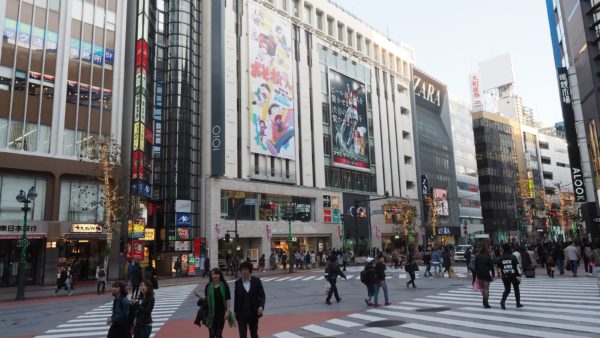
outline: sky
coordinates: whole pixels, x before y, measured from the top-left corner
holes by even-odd
[[[383,33],[391,32],[390,39],[403,43],[415,49],[416,66],[446,84],[450,92],[470,103],[471,98],[468,74],[477,70],[477,63],[505,53],[511,53],[515,85],[515,93],[523,98],[524,105],[532,108],[536,119],[545,124],[552,124],[562,120],[557,81],[546,9],[545,0],[361,0],[333,0],[345,9]]]

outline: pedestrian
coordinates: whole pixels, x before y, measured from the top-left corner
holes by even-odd
[[[282,268],[284,270],[286,270],[287,256],[284,251],[284,254],[283,252],[281,256]]]
[[[382,288],[384,293],[385,305],[390,305],[387,284],[386,285],[385,274],[386,266],[385,262],[385,258],[383,254],[379,253],[377,262],[375,266],[376,274],[377,278],[376,278],[374,298],[374,307],[378,307],[383,306],[378,303],[379,289]]]
[[[265,254],[262,254],[260,258],[259,259],[259,271],[264,272],[265,270],[265,263],[266,257],[265,259]]]
[[[472,284],[473,286],[477,278],[475,262],[475,259],[471,256],[475,255],[476,258],[476,255],[475,250],[471,255],[469,248],[468,250],[470,254],[469,261],[467,264],[467,268],[469,272],[470,271],[472,275]]]
[[[143,278],[141,268],[138,262],[135,262],[132,271],[131,279],[132,287],[132,293],[131,297],[132,299],[136,297],[138,292],[139,292],[139,286]]]
[[[487,243],[482,243],[481,249],[474,259],[474,270],[473,272],[477,279],[474,283],[479,283],[478,286],[482,295],[483,303],[483,308],[490,308],[489,301],[489,288],[490,284],[493,280],[494,275],[494,263],[492,258],[490,254],[489,248]]]
[[[582,247],[580,251],[581,253],[581,257],[584,263],[584,268],[586,273],[586,277],[592,275],[592,270],[590,264],[590,259],[592,250],[589,241],[585,241],[582,243]]]
[[[546,251],[544,247],[543,243],[539,242],[536,249],[537,250],[537,254],[539,261],[540,265],[543,267],[545,267],[547,263],[547,256]]]
[[[105,292],[106,283],[106,279],[107,279],[105,270],[103,266],[102,265],[98,265],[96,269],[95,277],[97,281],[97,294],[99,295],[101,291],[103,295]],[[99,287],[102,286],[102,288]]]
[[[367,258],[364,270],[361,272],[360,279],[362,283],[366,286],[367,290],[367,294],[368,298],[364,300],[368,306],[373,306],[372,298],[375,292],[375,285],[377,278],[374,263],[374,258],[368,256]]]
[[[325,279],[330,283],[330,287],[326,299],[326,304],[331,305],[330,298],[334,295],[338,304],[342,299],[339,295],[338,290],[336,284],[338,275],[345,279],[347,278],[341,270],[340,267],[336,262],[336,258],[333,254],[329,263],[325,270]]]
[[[144,268],[144,279],[148,279],[152,284],[153,293],[155,291],[154,290],[158,289],[158,284],[156,270],[152,265],[151,263]]]
[[[448,277],[450,278],[452,277],[451,264],[451,258],[449,249],[446,247],[442,255],[442,262],[444,269],[442,273],[442,278],[444,275],[444,273],[448,272]]]
[[[155,303],[152,281],[148,279],[144,279],[140,284],[138,297],[131,301],[132,309],[135,313],[134,328],[134,338],[149,338],[152,331],[152,313]]]
[[[590,254],[591,276],[600,278],[600,241],[596,241],[593,246]]]
[[[441,273],[441,259],[442,259],[440,254],[438,248],[434,248],[434,250],[432,254],[432,259],[434,270],[435,277],[440,277]]]
[[[567,262],[569,265],[573,277],[577,277],[577,270],[578,264],[580,257],[579,249],[578,248],[573,241],[570,244],[564,251]]]
[[[131,278],[132,272],[134,265],[132,261],[128,261],[127,270],[127,280],[130,284],[131,282]]]
[[[399,263],[398,253],[397,249],[394,249],[392,252],[392,263],[394,267],[394,269],[398,269]]]
[[[314,251],[311,251],[310,255],[310,259],[311,265],[313,269],[316,268],[316,256]]]
[[[266,299],[264,289],[261,280],[255,276],[251,276],[253,268],[251,263],[245,262],[239,266],[242,277],[235,282],[234,296],[234,312],[238,325],[240,338],[246,338],[248,329],[252,338],[258,338],[258,323],[259,319],[263,314]]]
[[[559,243],[555,243],[554,245],[552,254],[557,268],[558,268],[560,276],[564,274],[564,267],[563,263],[565,258],[564,253]]]
[[[418,266],[412,254],[409,254],[405,267],[405,271],[409,274],[410,278],[410,280],[406,283],[406,287],[409,288],[409,285],[412,284],[413,288],[416,288],[415,281],[415,272],[419,270]]]
[[[423,262],[425,266],[426,270],[424,274],[424,277],[432,277],[431,271],[431,254],[429,250],[429,248],[427,248],[426,251],[423,252]]]
[[[209,330],[209,338],[223,338],[222,332],[226,321],[229,322],[230,327],[234,326],[235,320],[230,308],[231,296],[229,287],[224,278],[222,271],[215,267],[211,272],[211,280],[206,284],[205,291],[205,298],[208,302],[208,315],[205,324]]]
[[[181,276],[182,265],[181,258],[182,257],[178,256],[175,263],[174,264],[175,276],[176,278],[180,278]]]
[[[204,261],[203,272],[203,278],[207,276],[211,277],[210,276],[210,258],[207,256]]]
[[[512,286],[514,290],[516,302],[516,307],[519,308],[523,307],[520,301],[520,294],[519,285],[521,281],[521,269],[519,265],[518,260],[511,252],[510,244],[506,243],[503,246],[503,254],[498,258],[497,263],[498,268],[500,268],[502,279],[504,286],[504,291],[500,305],[503,310],[505,310],[505,302],[510,292]]]
[[[110,326],[108,333],[107,338],[131,338],[130,329],[129,316],[130,302],[127,298],[127,292],[125,284],[121,281],[117,281],[112,283],[112,288],[111,292],[114,297],[112,307],[112,315],[107,319],[106,324]]]
[[[527,252],[526,247],[522,247],[521,250],[521,260],[522,274],[527,278],[535,278],[535,266],[533,265],[533,261],[530,256],[528,250]]]
[[[63,269],[62,270],[59,275],[59,277],[57,281],[57,287],[55,291],[55,296],[57,295],[58,291],[64,288],[67,292],[69,297],[70,296],[72,295],[71,282],[72,284],[72,276],[71,272],[70,267],[68,264],[67,267]]]
[[[276,265],[276,259],[274,253],[271,253],[270,258],[270,264],[271,270],[275,270],[277,268]]]

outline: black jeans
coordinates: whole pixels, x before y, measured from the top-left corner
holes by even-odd
[[[328,294],[326,300],[326,302],[330,302],[332,295],[335,295],[336,301],[339,301],[340,299],[336,285],[336,278],[334,278],[327,280],[330,282],[331,286]]]
[[[258,338],[258,316],[250,314],[241,314],[237,316],[238,327],[239,329],[239,338],[247,338],[248,327],[249,329],[251,338]]]
[[[415,272],[408,272],[409,276],[410,276],[410,280],[407,282],[407,286],[411,284],[414,286],[412,287],[416,287],[414,280],[415,282]]]
[[[515,276],[511,276],[513,277],[506,277],[502,279],[504,286],[504,291],[502,297],[501,304],[504,304],[507,298],[510,293],[511,287],[511,283],[513,287],[515,295],[516,303],[518,306],[520,303],[520,297],[519,282]]]
[[[108,332],[107,338],[129,338],[131,337],[129,329],[129,325],[125,322],[126,323],[115,323],[111,324],[111,325]]]
[[[97,284],[97,294],[100,294],[100,292],[105,293],[105,289],[106,283],[105,281],[98,281]],[[102,285],[102,288],[99,286]]]

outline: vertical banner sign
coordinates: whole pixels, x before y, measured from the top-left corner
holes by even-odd
[[[224,55],[225,51],[224,20],[225,2],[221,0],[212,0],[211,31],[211,41],[212,45],[211,54],[211,89],[212,93],[211,98],[210,150],[211,156],[211,176],[223,176],[225,173],[225,75]]]
[[[290,22],[268,10],[249,1],[249,51],[250,75],[249,79],[250,115],[250,152],[294,160],[295,152],[294,87],[292,73],[292,53],[291,26]]]
[[[434,189],[433,192],[434,204],[436,215],[441,216],[449,216],[449,207],[447,197],[447,191],[443,189]]]
[[[368,127],[366,103],[366,93],[364,84],[342,74],[330,69],[329,74],[330,105],[331,117],[331,124],[333,128],[332,139],[333,162],[335,166],[364,171],[370,171],[368,136]]]
[[[573,188],[575,195],[575,202],[586,202],[586,196],[583,178],[580,155],[575,126],[575,119],[570,90],[567,67],[560,67],[557,70],[562,112],[565,128],[566,140],[567,142]]]

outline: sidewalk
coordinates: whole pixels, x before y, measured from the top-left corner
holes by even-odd
[[[48,286],[32,285],[25,286],[25,296],[26,300],[36,300],[54,298],[54,293],[56,286],[52,285]],[[201,276],[193,276],[177,278],[159,276],[158,281],[159,288],[176,285],[193,284],[204,284],[208,281],[208,277],[203,278]],[[96,294],[96,280],[88,280],[84,281],[77,281],[73,295],[89,295]],[[2,287],[0,290],[0,304],[5,306],[11,303],[18,304],[24,302],[15,300],[17,291],[17,287]],[[289,270],[283,270],[280,268],[276,270],[265,270],[265,272],[254,271],[252,274],[258,277],[284,275],[290,275]],[[302,270],[294,270],[293,274],[311,273],[320,269],[318,267],[314,269]],[[110,294],[111,288],[111,284],[115,280],[109,280],[106,285],[106,292]],[[67,297],[66,291],[63,289],[58,293],[60,298]],[[234,279],[234,276],[225,275],[226,280]],[[241,276],[238,272],[238,278]]]

